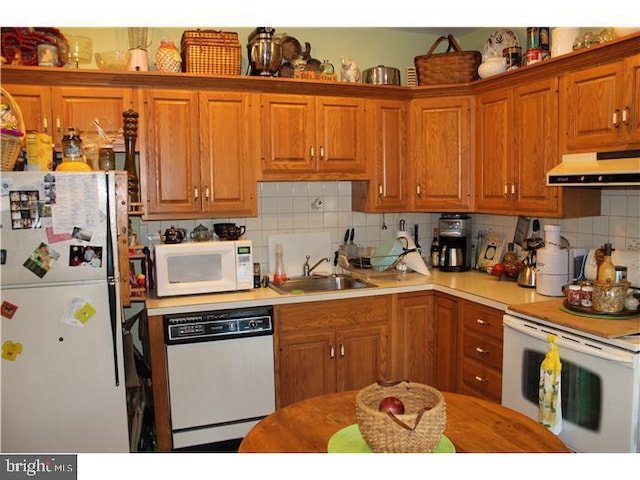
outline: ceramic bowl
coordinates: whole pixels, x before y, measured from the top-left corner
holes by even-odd
[[[481,78],[486,78],[498,74],[505,72],[507,68],[506,62],[506,58],[501,56],[492,56],[484,60],[478,69],[478,73]]]
[[[110,51],[96,52],[94,56],[96,64],[99,69],[107,70],[126,71],[129,65],[130,55],[129,51],[115,50]]]

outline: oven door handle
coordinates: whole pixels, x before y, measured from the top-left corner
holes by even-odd
[[[504,316],[503,321],[505,328],[511,328],[524,334],[533,337],[546,343],[549,334],[556,335],[556,344],[559,347],[614,362],[626,364],[633,364],[634,358],[633,354],[629,353],[619,352],[609,348],[605,349],[599,347],[591,346],[584,340],[562,333],[520,320],[508,316]],[[559,352],[562,360],[562,351]]]

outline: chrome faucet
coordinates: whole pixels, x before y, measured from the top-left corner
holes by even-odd
[[[323,262],[326,261],[326,262],[330,262],[330,258],[326,257],[325,258],[321,258],[316,264],[310,267],[309,262],[310,256],[306,254],[306,260],[303,266],[303,276],[310,276],[311,272],[316,268]]]

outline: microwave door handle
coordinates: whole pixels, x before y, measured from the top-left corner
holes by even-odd
[[[609,350],[605,351],[599,349],[586,347],[580,343],[575,342],[563,339],[563,336],[570,339],[570,336],[565,334],[559,334],[556,332],[544,330],[543,327],[537,328],[526,326],[520,322],[510,317],[504,316],[503,323],[505,327],[511,328],[524,334],[547,343],[547,338],[549,334],[556,335],[556,344],[558,347],[610,361],[629,364],[633,364],[633,354],[625,354],[624,352],[616,353]],[[562,351],[560,351],[561,362],[562,360]]]

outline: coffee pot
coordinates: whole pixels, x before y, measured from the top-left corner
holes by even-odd
[[[251,76],[273,76],[277,74],[280,68],[282,59],[282,40],[285,35],[275,35],[275,29],[271,27],[258,27],[249,35],[248,52],[248,57]]]

